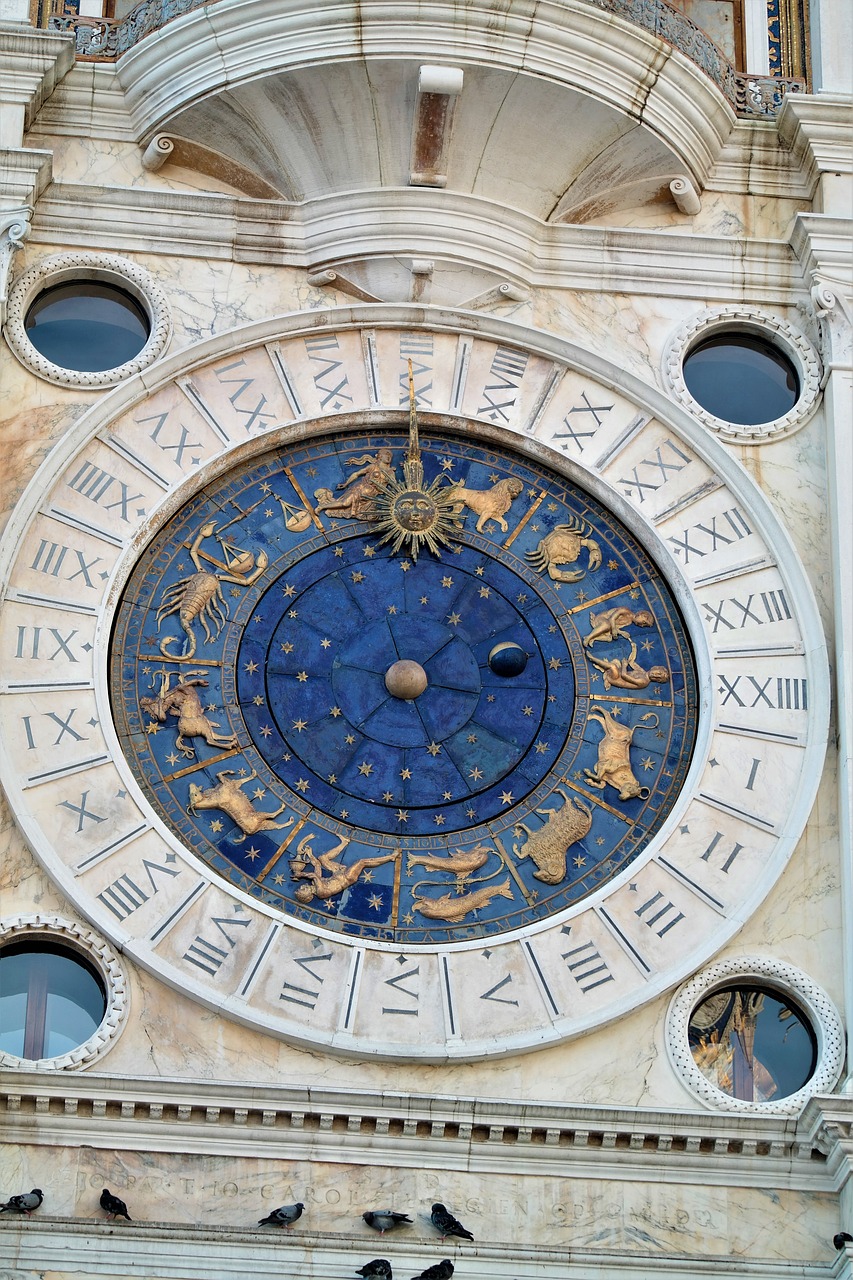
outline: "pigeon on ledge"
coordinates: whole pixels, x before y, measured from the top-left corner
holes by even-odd
[[[34,1188],[28,1193],[23,1193],[11,1196],[9,1200],[0,1206],[0,1211],[10,1211],[29,1215],[43,1203],[43,1192],[39,1188]]]
[[[370,1226],[383,1234],[388,1230],[401,1226],[413,1225],[413,1221],[408,1215],[388,1209],[383,1210],[367,1211],[362,1214],[363,1220]]]
[[[446,1259],[429,1267],[422,1272],[417,1277],[413,1277],[412,1280],[450,1280],[454,1272],[454,1266],[451,1260]]]
[[[124,1201],[118,1197],[113,1195],[108,1189],[103,1188],[100,1198],[100,1207],[114,1219],[120,1216],[124,1218],[128,1221],[132,1220],[128,1212],[127,1207]]]
[[[258,1222],[258,1225],[268,1225],[281,1226],[288,1228],[300,1218],[304,1208],[304,1204],[300,1202],[292,1205],[284,1205],[274,1210],[266,1217]]]
[[[364,1278],[364,1280],[392,1280],[392,1269],[389,1260],[381,1259],[375,1259],[365,1264],[365,1266],[357,1270],[356,1274]]]
[[[471,1240],[475,1237],[440,1203],[432,1204],[431,1222],[441,1234],[443,1240],[449,1235]]]

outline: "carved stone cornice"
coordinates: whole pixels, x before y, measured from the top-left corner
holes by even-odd
[[[822,1153],[826,1161],[826,1171],[833,1179],[834,1189],[839,1190],[853,1178],[853,1095],[845,1095],[818,1096],[810,1100],[802,1113],[799,1126],[805,1145]]]
[[[323,1161],[501,1173],[511,1152],[513,1173],[671,1182],[674,1176],[684,1183],[828,1190],[833,1179],[826,1166],[827,1120],[813,1121],[814,1109],[839,1100],[822,1098],[809,1104],[807,1126],[795,1118],[486,1100],[460,1097],[363,1092],[307,1087],[113,1077],[94,1073],[9,1071],[0,1087],[0,1109],[7,1140],[27,1143],[157,1151]]]
[[[745,290],[756,305],[778,307],[804,301],[809,290],[785,242],[556,224],[484,199],[445,190],[438,205],[431,190],[413,187],[351,192],[321,197],[302,203],[146,189],[143,199],[138,190],[59,182],[52,184],[36,208],[32,239],[37,243],[120,252],[190,256],[247,263],[347,271],[346,264],[399,254],[402,243],[411,257],[436,262],[432,301],[442,305],[458,305],[461,298],[441,296],[439,282],[441,262],[460,263],[528,288],[558,288],[658,295],[665,278],[669,295],[725,303],[742,301]]]
[[[0,102],[22,108],[23,127],[27,128],[43,102],[50,96],[56,84],[74,63],[74,37],[15,24],[0,25],[0,62],[3,66],[2,88],[0,88]]]
[[[43,105],[30,130],[32,136],[45,135],[49,137],[61,136],[137,142],[122,88],[113,65],[90,62],[77,62],[57,86],[51,96]]]
[[[0,153],[0,206],[5,207],[34,205],[49,183],[52,172],[52,153],[48,151],[17,148],[1,148]]]
[[[800,168],[809,178],[814,192],[823,174],[850,175],[853,171],[853,102],[849,95],[829,94],[814,95],[792,95],[786,98],[778,118],[779,141],[792,153]]]
[[[820,324],[823,361],[829,366],[849,368],[853,354],[853,261],[849,250],[853,237],[853,219],[803,213],[796,216],[790,236],[791,247],[801,264],[810,289],[812,306]]]

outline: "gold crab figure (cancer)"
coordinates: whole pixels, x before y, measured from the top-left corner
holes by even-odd
[[[578,561],[583,547],[588,551],[588,572],[592,572],[601,566],[602,556],[599,544],[588,535],[592,532],[591,527],[581,520],[558,525],[540,541],[535,550],[526,553],[526,559],[539,571],[547,570],[548,576],[554,581],[571,583],[583,579],[587,569],[565,570],[558,566]]]

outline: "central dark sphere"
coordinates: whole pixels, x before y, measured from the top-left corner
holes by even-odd
[[[488,659],[489,667],[494,674],[505,678],[519,675],[525,670],[528,660],[528,653],[518,645],[510,642],[505,642],[495,645],[489,654]]]

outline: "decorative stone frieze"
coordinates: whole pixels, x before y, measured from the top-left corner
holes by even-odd
[[[256,1088],[248,1106],[242,1084],[226,1082],[128,1079],[84,1073],[72,1080],[64,1073],[53,1088],[40,1072],[23,1070],[8,1078],[0,1091],[0,1107],[8,1136],[20,1142],[87,1143],[101,1147],[114,1141],[115,1123],[121,1122],[124,1145],[132,1149],[227,1154],[258,1154],[261,1142],[265,1157],[322,1159],[338,1163],[416,1160],[426,1168],[499,1170],[511,1147],[514,1173],[543,1172],[552,1164],[575,1176],[649,1176],[658,1167],[664,1177],[676,1161],[680,1180],[761,1186],[769,1167],[781,1162],[791,1165],[793,1185],[810,1187],[822,1179],[822,1162],[836,1139],[810,1120],[804,1131],[781,1114],[745,1109],[739,1115],[515,1102],[435,1095],[393,1095],[289,1086]]]

